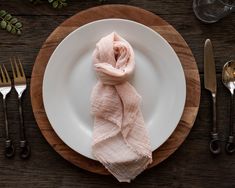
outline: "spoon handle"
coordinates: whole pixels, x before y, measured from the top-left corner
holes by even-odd
[[[227,153],[229,154],[233,154],[235,151],[235,146],[233,132],[233,120],[234,106],[233,108],[234,104],[234,93],[232,90],[231,94],[230,115],[230,120],[229,131],[229,135],[227,141],[226,146],[225,148]]]
[[[233,120],[234,106],[234,93],[231,93],[231,97],[230,112],[230,122],[229,131],[229,135],[232,136],[233,134]]]

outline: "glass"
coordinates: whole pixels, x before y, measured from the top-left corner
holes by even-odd
[[[225,17],[229,15],[230,13],[235,12],[235,0],[194,0],[193,3],[193,9],[195,14],[198,19],[206,23],[213,23],[219,21],[220,19]]]

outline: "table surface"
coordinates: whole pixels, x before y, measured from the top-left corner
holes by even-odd
[[[19,150],[16,151],[16,156],[12,159],[6,159],[3,154],[4,148],[4,122],[2,108],[0,111],[0,187],[117,187],[178,187],[182,188],[199,187],[235,187],[235,157],[228,155],[224,152],[217,157],[213,157],[208,150],[209,134],[212,121],[212,103],[209,92],[204,89],[201,84],[202,89],[200,107],[198,115],[194,126],[187,139],[175,153],[159,165],[139,175],[131,184],[119,183],[111,176],[104,176],[91,173],[74,166],[58,155],[46,141],[42,135],[35,121],[32,110],[30,99],[29,88],[25,93],[23,102],[25,122],[28,137],[32,150],[32,155],[30,159],[24,161],[19,158]],[[218,124],[220,133],[224,138],[228,129],[229,121],[230,94],[222,84],[221,79],[221,71],[224,64],[234,54],[235,46],[235,34],[234,30],[235,22],[235,14],[231,15],[217,23],[210,25],[204,24],[198,21],[195,17],[192,8],[192,1],[184,0],[111,0],[107,0],[103,3],[98,0],[69,0],[69,6],[61,10],[54,10],[46,3],[40,5],[34,6],[27,0],[18,1],[16,0],[0,0],[0,9],[4,9],[8,11],[19,18],[24,23],[23,35],[19,37],[8,34],[6,31],[0,30],[0,62],[5,64],[10,71],[9,58],[17,55],[22,59],[26,74],[29,87],[32,68],[39,49],[48,36],[61,22],[80,11],[85,9],[103,4],[115,3],[132,5],[146,9],[160,16],[174,26],[182,35],[194,53],[198,65],[202,85],[203,84],[203,44],[206,38],[210,38],[213,41],[216,64],[216,68],[218,84]],[[19,118],[17,109],[17,97],[15,92],[11,92],[8,98],[8,113],[10,128],[10,133],[15,143],[18,144],[19,136]],[[0,101],[0,106],[2,106],[2,101]]]

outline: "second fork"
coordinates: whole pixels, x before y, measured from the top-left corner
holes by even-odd
[[[16,60],[16,58],[13,58],[13,62],[11,58],[11,63],[14,80],[14,87],[18,95],[18,101],[20,120],[20,157],[24,159],[28,158],[29,157],[31,152],[30,147],[26,138],[25,131],[24,121],[23,116],[22,106],[22,102],[21,100],[23,92],[25,91],[27,86],[26,83],[26,79],[25,75],[21,62],[19,58]],[[18,60],[18,62],[16,61]]]

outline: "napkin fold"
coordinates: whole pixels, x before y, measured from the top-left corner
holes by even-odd
[[[114,32],[103,38],[96,44],[96,47],[93,53],[93,64],[99,78],[98,82],[93,89],[91,96],[91,111],[94,117],[94,124],[92,150],[93,154],[108,170],[112,174],[121,182],[129,182],[144,170],[152,161],[152,153],[148,134],[144,122],[140,107],[141,97],[130,83],[127,82],[128,78],[133,72],[135,66],[134,53],[130,44],[115,32]]]

